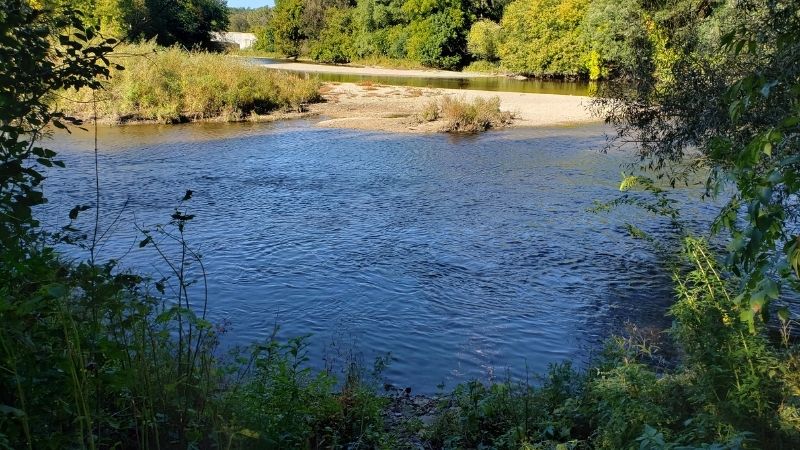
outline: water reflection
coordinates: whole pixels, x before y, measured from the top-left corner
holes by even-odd
[[[163,269],[153,254],[135,247],[138,237],[132,224],[164,223],[186,188],[196,192],[189,206],[197,218],[189,225],[188,238],[203,255],[211,282],[210,318],[232,322],[226,343],[245,343],[268,336],[277,319],[285,335],[315,333],[313,355],[323,355],[325,343],[345,337],[356,341],[367,358],[389,352],[395,356],[387,374],[391,381],[424,390],[509,367],[542,371],[551,362],[587,355],[585,350],[626,319],[663,324],[663,310],[672,297],[669,281],[652,255],[625,235],[623,221],[640,222],[648,232],[664,237],[668,227],[636,210],[623,208],[602,216],[585,212],[594,200],[615,199],[624,155],[598,153],[604,141],[602,126],[508,130],[469,137],[399,135],[315,128],[299,121],[274,124],[200,124],[168,127],[146,126],[100,129],[100,159],[105,224],[110,224],[125,201],[128,205],[103,250],[105,256],[153,273]],[[53,144],[71,169],[52,172],[45,188],[52,202],[42,213],[48,226],[63,225],[72,205],[92,202],[93,172],[90,135],[57,136]],[[690,188],[674,194],[686,207],[686,217],[703,227],[712,211]]]
[[[522,80],[504,76],[492,77],[445,78],[431,78],[407,76],[363,75],[297,71],[305,74],[314,76],[325,82],[356,83],[368,80],[378,84],[384,84],[396,86],[402,86],[453,89],[466,89],[491,91],[585,96],[590,94],[593,83],[582,81],[571,81],[532,79]],[[291,60],[276,60],[268,58],[251,58],[255,64],[268,65],[275,62],[285,63],[294,61]]]

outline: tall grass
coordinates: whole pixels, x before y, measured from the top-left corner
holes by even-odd
[[[264,70],[248,64],[241,59],[205,52],[191,52],[177,48],[161,48],[149,43],[119,47],[112,56],[113,61],[123,66],[125,70],[113,70],[104,90],[94,94],[87,90],[77,93],[77,102],[64,101],[59,105],[75,116],[90,117],[94,112],[94,99],[98,100],[98,115],[107,120],[118,122],[144,120],[170,123],[203,119],[242,120],[253,114],[263,114],[276,110],[301,111],[305,105],[320,98],[318,90],[320,85],[317,79],[295,74]],[[75,93],[66,93],[65,97],[75,97]]]

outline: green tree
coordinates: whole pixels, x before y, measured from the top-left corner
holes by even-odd
[[[405,44],[407,37],[407,32],[403,29],[407,23],[405,14],[402,10],[403,0],[358,0],[353,12],[353,33],[352,38],[353,56],[358,57],[364,57],[372,55],[385,55],[397,58],[402,58],[406,57]]]
[[[303,32],[303,25],[302,21],[304,8],[304,3],[300,0],[278,0],[274,9],[270,27],[273,31],[273,37],[276,51],[286,56],[295,58],[300,55],[300,51],[301,43],[304,37]]]
[[[481,20],[474,23],[470,29],[467,39],[467,48],[470,53],[479,59],[490,61],[496,61],[498,58],[498,51],[501,35],[501,29],[500,25],[489,20]]]
[[[587,73],[586,65],[587,53],[584,39],[581,33],[580,25],[589,4],[589,0],[516,0],[507,6],[501,22],[504,38],[500,50],[501,64],[512,72],[540,76],[580,76]]]
[[[410,19],[409,28],[409,37],[407,43],[407,52],[409,57],[431,67],[446,69],[456,69],[461,65],[463,58],[466,53],[466,29],[468,25],[467,16],[461,3],[457,0],[408,0],[403,6],[403,10]]]
[[[352,31],[352,13],[350,9],[334,8],[329,8],[326,12],[326,23],[317,41],[313,43],[310,51],[312,58],[318,61],[329,63],[344,63],[349,62],[352,49],[350,44]]]
[[[228,11],[225,0],[146,0],[142,2],[138,0],[118,0],[118,7],[121,12],[122,18],[121,22],[127,36],[132,39],[155,40],[159,45],[168,46],[177,44],[190,49],[199,46],[205,48],[213,47],[212,40],[212,33],[226,30],[228,26]]]
[[[645,64],[629,83],[607,85],[596,103],[624,140],[637,142],[643,170],[653,171],[673,184],[690,181],[697,170],[707,173],[706,185],[709,195],[725,192],[729,200],[714,223],[714,232],[729,231],[731,238],[727,268],[742,281],[736,302],[742,309],[741,317],[753,327],[762,319],[767,319],[771,302],[780,296],[781,286],[800,289],[800,234],[797,230],[800,214],[797,197],[800,192],[800,22],[798,1],[746,0],[711,8],[706,5],[686,4],[688,14],[677,15],[674,11],[656,11],[657,25],[670,30],[663,48],[671,48],[672,56],[658,64]],[[780,310],[779,317],[787,318],[788,311]]]
[[[586,15],[581,24],[581,30],[590,54],[589,75],[591,79],[606,78],[612,76],[623,76],[633,73],[637,66],[653,57],[653,50],[647,29],[645,12],[637,0],[595,0],[589,4]]]

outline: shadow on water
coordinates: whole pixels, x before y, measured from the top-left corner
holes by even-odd
[[[626,319],[664,325],[663,310],[671,301],[670,281],[653,255],[626,235],[622,222],[632,221],[659,237],[669,232],[666,225],[636,210],[622,208],[604,216],[586,212],[594,201],[615,199],[625,154],[602,154],[598,150],[604,143],[603,126],[507,130],[474,136],[404,135],[313,128],[308,122],[295,121],[275,124],[207,124],[105,128],[100,129],[100,162],[105,224],[113,221],[121,204],[129,204],[102,250],[105,258],[121,258],[122,265],[154,273],[162,269],[149,248],[135,248],[139,238],[132,224],[164,223],[186,188],[196,192],[189,206],[197,218],[189,225],[188,239],[202,254],[211,281],[210,316],[215,322],[230,320],[231,330],[224,338],[227,344],[243,344],[267,337],[277,319],[285,336],[314,333],[313,355],[322,356],[326,343],[342,335],[351,336],[366,358],[391,352],[394,359],[386,374],[391,382],[429,391],[442,381],[449,384],[509,367],[541,372],[551,362],[585,357],[586,351]],[[41,212],[45,223],[54,228],[65,223],[71,206],[90,202],[93,195],[92,136],[57,135],[52,144],[70,168],[51,172],[44,189],[52,202]],[[674,195],[687,209],[686,215],[702,227],[711,216],[714,206],[698,201],[699,192],[685,188]]]

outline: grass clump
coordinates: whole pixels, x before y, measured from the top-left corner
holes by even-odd
[[[500,111],[500,97],[485,98],[477,97],[471,101],[461,98],[446,96],[436,99],[427,103],[418,115],[420,121],[434,121],[440,119],[445,121],[441,131],[448,132],[472,133],[485,131],[491,128],[499,128],[510,124],[513,116],[510,112]]]
[[[229,391],[226,400],[235,432],[231,435],[232,441],[242,448],[346,448],[352,444],[375,448],[384,440],[382,411],[388,399],[376,395],[375,383],[368,378],[377,379],[378,373],[366,374],[359,364],[347,363],[341,388],[339,378],[330,371],[314,371],[307,366],[308,358],[305,351],[308,344],[306,337],[298,337],[283,343],[274,340],[256,347],[248,366],[253,368],[252,374],[238,389]]]
[[[275,110],[302,111],[305,105],[319,99],[319,80],[300,75],[264,70],[224,55],[205,52],[191,52],[177,48],[160,48],[151,43],[121,47],[112,56],[112,60],[123,66],[124,70],[112,69],[111,77],[105,84],[103,91],[95,93],[99,117],[119,122],[142,120],[170,123],[204,119],[241,120],[253,114],[264,114]],[[70,102],[64,105],[70,114],[85,117],[93,116],[92,91],[84,90],[78,93],[80,103]]]
[[[418,115],[419,122],[430,122],[438,120],[440,118],[439,103],[434,99],[429,101],[428,101]]]

